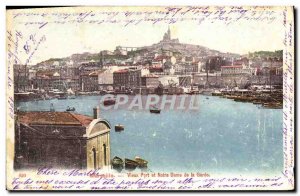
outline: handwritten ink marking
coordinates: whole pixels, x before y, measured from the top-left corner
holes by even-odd
[[[24,13],[20,11],[14,14],[14,19],[17,19],[22,16],[22,21],[18,21],[19,24],[23,24],[26,26],[38,26],[39,29],[43,28],[51,23],[60,24],[64,24],[69,23],[73,24],[77,23],[81,24],[85,23],[99,25],[104,23],[113,24],[118,23],[125,26],[142,24],[147,23],[158,24],[160,23],[173,24],[186,21],[196,21],[196,23],[200,20],[200,24],[206,21],[211,23],[220,22],[230,25],[238,21],[266,21],[271,23],[277,19],[281,14],[281,13],[274,11],[249,9],[245,9],[241,7],[231,7],[227,8],[223,6],[215,7],[215,11],[209,10],[209,7],[198,7],[194,6],[176,7],[168,6],[161,10],[149,11],[96,11],[90,11],[69,13],[65,12],[55,12],[46,14],[44,13]],[[33,15],[35,20],[32,20]]]
[[[29,50],[27,52],[29,53],[26,53],[30,55],[29,56],[25,62],[26,65],[29,64],[30,61],[33,56],[38,49],[39,47],[42,42],[46,41],[46,37],[44,34],[35,45],[32,46],[36,46],[32,49],[30,47]]]

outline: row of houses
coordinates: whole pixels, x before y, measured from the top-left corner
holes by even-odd
[[[120,67],[117,66],[91,71],[80,72],[80,74],[72,74],[65,76],[58,71],[42,71],[32,72],[28,70],[15,75],[15,87],[15,92],[25,92],[34,89],[43,89],[46,91],[57,89],[65,91],[71,89],[75,92],[77,91],[90,92],[102,90],[123,90],[135,88],[155,88],[160,84],[165,86],[174,84],[182,86],[186,86],[191,84],[191,79],[201,75],[205,78],[207,74],[206,73],[188,72],[185,74],[176,74],[170,71],[173,69],[157,67],[144,68],[130,67]],[[249,76],[253,77],[259,75],[263,75],[268,76],[270,73],[275,76],[282,76],[282,67],[265,68],[261,70],[259,69],[240,66],[236,65],[230,66],[222,66],[220,72],[215,72],[214,74],[216,78],[220,77]],[[262,73],[264,74],[257,74]]]
[[[255,59],[249,59],[244,57],[238,60],[232,61],[232,65],[221,66],[221,73],[223,76],[246,75],[250,75],[254,76],[261,75],[270,75],[268,74],[277,75],[282,75],[283,65],[282,59],[273,58],[264,60],[264,61],[259,60]]]
[[[89,92],[101,90],[123,90],[129,88],[141,87],[154,88],[161,83],[168,85],[176,78],[186,78],[186,76],[200,75],[207,72],[212,73],[217,71],[207,70],[205,60],[196,61],[194,58],[185,58],[179,62],[174,56],[166,55],[157,55],[152,63],[144,65],[140,64],[134,64],[114,65],[112,64],[100,66],[97,62],[87,62],[83,63],[78,66],[66,66],[49,69],[32,69],[25,65],[15,65],[14,70],[15,92],[27,91],[31,89],[43,89],[47,91],[54,89],[66,90],[71,89],[74,91],[84,91]],[[218,73],[223,77],[237,76],[276,75],[282,75],[282,59],[269,60],[259,66],[256,61],[251,61],[245,57],[241,59],[232,61],[232,65],[223,65]],[[164,79],[169,77],[174,76],[172,80]]]

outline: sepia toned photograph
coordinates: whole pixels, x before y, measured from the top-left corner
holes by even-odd
[[[294,8],[289,6],[215,6],[99,7],[74,7],[6,8],[6,19],[7,123],[6,188],[11,191],[87,190],[104,191],[184,191],[249,190],[255,191],[294,190]]]

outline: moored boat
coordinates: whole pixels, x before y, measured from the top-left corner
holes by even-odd
[[[116,103],[115,99],[111,98],[108,98],[103,101],[103,105],[107,106],[110,105],[114,105]]]
[[[252,103],[256,105],[258,104],[262,104],[262,102],[258,100],[253,100]]]
[[[136,155],[135,160],[139,165],[139,168],[146,168],[148,163],[149,162],[145,160],[137,156]]]
[[[150,113],[154,113],[158,114],[162,111],[160,109],[154,106],[151,106],[150,111]]]
[[[115,156],[112,160],[111,163],[113,168],[116,169],[123,169],[124,165],[124,161],[119,157]]]
[[[118,132],[125,130],[124,129],[124,125],[118,124],[119,125],[115,125],[115,131]]]
[[[67,111],[75,111],[75,108],[74,107],[70,107],[68,106],[66,110]]]
[[[125,158],[125,169],[132,170],[137,169],[135,168],[139,166],[139,163],[133,160]]]
[[[67,99],[67,97],[65,96],[60,96],[56,99],[60,100]]]
[[[265,108],[272,109],[282,109],[282,107],[283,107],[281,103],[275,102],[271,102],[267,103],[263,103],[263,107]]]
[[[205,89],[200,92],[199,93],[203,95],[211,96],[213,91],[210,89]]]
[[[212,92],[212,96],[222,96],[222,93],[219,91],[214,91],[216,92]]]
[[[68,99],[76,99],[76,96],[75,95],[72,95],[68,96]]]

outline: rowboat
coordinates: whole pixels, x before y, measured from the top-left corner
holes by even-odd
[[[216,92],[212,92],[212,96],[222,96],[222,93],[218,91],[214,91]]]
[[[154,113],[159,114],[161,110],[154,106],[153,105],[150,109],[150,113]]]
[[[67,99],[67,97],[65,96],[60,96],[56,99],[60,100]]]
[[[68,99],[76,99],[76,96],[74,95],[70,95],[72,96],[68,96]]]
[[[70,107],[68,106],[66,110],[67,111],[75,111],[75,108],[74,107]]]
[[[274,109],[282,109],[282,104],[281,103],[271,102],[269,103],[263,103],[263,107],[265,108]]]
[[[139,165],[139,163],[133,160],[132,160],[125,158],[125,169],[133,170],[137,168],[136,167],[140,166]]]
[[[123,169],[124,165],[124,161],[120,158],[116,156],[112,159],[111,163],[112,161],[112,165],[114,169]]]
[[[124,125],[118,124],[119,125],[115,125],[115,131],[118,132],[125,130],[124,129]]]
[[[103,102],[103,105],[107,106],[110,105],[114,105],[116,103],[115,99],[111,98],[107,98],[109,99],[105,99]]]
[[[139,168],[146,168],[148,163],[149,162],[139,157],[135,157],[135,161],[139,164]]]

